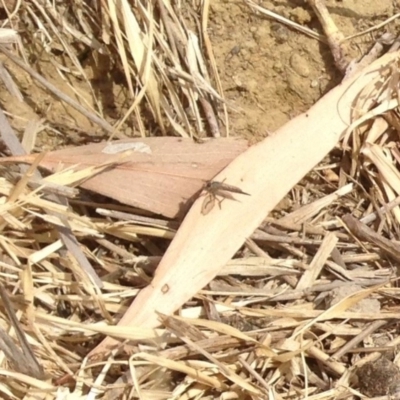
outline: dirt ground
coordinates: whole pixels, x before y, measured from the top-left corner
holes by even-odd
[[[256,13],[242,1],[221,0],[212,2],[209,23],[209,31],[225,95],[229,105],[230,131],[233,135],[240,135],[253,142],[259,140],[275,130],[293,117],[305,111],[325,93],[340,82],[341,76],[335,67],[328,45]],[[25,102],[19,102],[5,90],[1,90],[0,101],[10,115],[14,127],[22,134],[26,128],[28,122],[40,120],[43,125],[36,141],[36,149],[47,150],[67,144],[79,144],[95,138],[99,140],[99,129],[78,112],[64,105],[35,83],[22,71],[2,56],[24,97]],[[124,115],[129,106],[124,95],[125,85],[105,59],[98,58],[94,60],[91,54],[82,54],[80,60],[92,88],[83,80],[74,76],[69,70],[71,62],[68,56],[53,50],[54,59],[42,52],[28,59],[31,65],[62,91],[73,97],[83,99],[88,108],[96,109],[92,98],[100,99],[99,105],[107,121],[113,124]],[[391,0],[345,0],[341,1],[329,0],[326,4],[338,26],[347,37],[379,23],[400,11],[400,6]],[[307,27],[322,32],[320,25],[312,9],[301,0],[260,1],[260,6]],[[375,41],[374,33],[349,41],[352,57],[360,57]],[[127,136],[137,135],[135,123],[129,120],[122,132]],[[23,42],[32,44],[33,39],[46,41],[45,37],[30,38],[22,33]],[[397,20],[384,28],[395,33]],[[58,63],[66,73],[61,77],[54,67]]]
[[[276,22],[256,14],[240,1],[218,1],[213,4],[213,13],[211,17],[211,34],[226,97],[236,110],[231,112],[232,132],[248,138],[262,137],[275,130],[295,116],[305,111],[323,95],[341,81],[341,75],[335,68],[329,46]],[[338,1],[333,0],[325,2],[338,27],[346,37],[362,31],[382,21],[400,11],[400,5],[394,6],[391,0],[376,1],[372,0],[364,1],[350,0]],[[277,1],[263,1],[259,4],[265,8],[293,21],[322,33],[320,25],[312,9],[306,6],[304,1],[297,0],[279,0]],[[363,55],[375,42],[374,36],[368,35],[351,41],[350,49],[352,57],[357,58]]]

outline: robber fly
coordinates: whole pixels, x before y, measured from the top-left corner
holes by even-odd
[[[250,194],[243,191],[238,187],[226,184],[222,181],[223,182],[215,181],[209,181],[204,185],[204,189],[207,193],[203,202],[201,211],[203,215],[208,214],[214,206],[216,200],[221,208],[221,203],[224,198],[232,198],[226,192],[242,194],[250,196]],[[223,197],[222,199],[218,199],[217,196]]]

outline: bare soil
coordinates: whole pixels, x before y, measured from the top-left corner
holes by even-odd
[[[236,111],[231,110],[232,132],[248,138],[259,139],[274,131],[296,115],[305,111],[330,89],[340,83],[342,76],[336,69],[328,46],[266,17],[254,14],[242,1],[222,1],[213,2],[210,25],[213,44],[223,82],[226,97]],[[379,23],[397,12],[390,0],[376,1],[336,1],[332,0],[325,2],[338,27],[346,37],[364,30]],[[261,6],[293,21],[322,33],[320,24],[311,8],[307,7],[304,1],[276,0],[278,1],[261,1]],[[375,39],[370,35],[351,41],[350,49],[352,57],[359,58],[375,43]]]

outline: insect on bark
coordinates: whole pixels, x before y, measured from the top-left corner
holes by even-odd
[[[222,201],[226,198],[232,198],[227,192],[241,194],[250,196],[250,194],[243,191],[239,188],[235,186],[226,184],[222,181],[223,182],[215,181],[210,181],[205,184],[203,189],[207,192],[203,202],[201,211],[203,215],[207,214],[211,211],[214,206],[217,200],[220,209]],[[218,199],[218,196],[222,197],[222,199]]]

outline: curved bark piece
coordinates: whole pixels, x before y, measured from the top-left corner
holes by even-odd
[[[123,203],[172,218],[183,216],[206,182],[211,179],[230,163],[234,158],[247,149],[247,141],[242,139],[228,138],[212,139],[200,144],[188,139],[169,137],[156,137],[152,138],[127,139],[110,142],[105,142],[67,148],[47,153],[39,165],[53,172],[63,167],[75,166],[74,170],[100,165],[116,158],[118,154],[127,151],[131,152],[130,156],[124,158],[124,162],[113,166],[85,180],[80,186],[84,188],[119,201]],[[8,157],[0,159],[0,163],[11,162],[33,162],[37,155],[32,154],[27,156]]]

